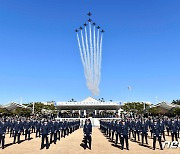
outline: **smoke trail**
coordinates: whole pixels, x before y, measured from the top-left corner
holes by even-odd
[[[85,63],[82,52],[82,50],[79,37],[78,33],[77,32],[77,37],[79,49],[80,51],[81,61],[82,61],[85,74],[86,79],[87,78],[86,74]]]
[[[102,56],[102,43],[103,37],[103,33],[101,33],[101,37],[100,46],[100,53],[99,64],[100,62],[99,69],[99,77],[98,86],[100,83],[101,74],[101,70]]]
[[[97,85],[97,68],[96,67],[97,63],[96,59],[97,55],[96,44],[96,28],[94,25],[94,43],[93,41],[94,45],[94,61],[93,59],[94,63],[94,76],[95,74],[94,79],[94,84]]]
[[[85,73],[87,81],[87,85],[89,85],[88,73],[89,73],[88,69],[87,65],[88,67],[87,60],[87,56],[85,46],[83,34],[81,29],[81,35],[83,50],[83,52],[82,52],[84,56],[85,66],[84,64],[85,69]]]
[[[86,46],[87,58],[88,68],[90,71],[90,61],[89,50],[88,39],[86,27],[85,25],[85,34],[86,42]],[[88,75],[88,77],[89,77],[89,76]]]
[[[86,43],[87,54],[88,60],[87,59],[88,63],[88,70],[89,68],[88,78],[90,81],[89,87],[88,87],[92,92],[93,87],[92,86],[92,79],[91,66],[90,52],[89,49],[90,51],[89,46],[89,44],[87,32],[86,26],[85,25],[85,29]]]
[[[100,66],[99,61],[100,52],[99,47],[99,41],[100,43],[99,39],[100,31],[98,28],[97,37],[97,61],[96,59],[97,63],[96,67],[97,71],[97,85],[98,87],[99,79],[99,64]]]
[[[89,33],[90,47],[90,61],[91,73],[91,77],[93,82],[93,80],[93,53],[92,40],[92,35],[91,28],[91,24],[89,21]],[[91,86],[95,87],[93,85]],[[92,82],[92,84],[94,83]]]
[[[80,29],[81,41],[80,40],[78,33],[77,32],[77,37],[80,53],[85,75],[87,87],[91,91],[93,95],[98,95],[99,91],[99,87],[101,75],[101,70],[102,54],[102,50],[103,32],[105,31],[100,32],[100,28],[98,25],[97,30],[95,24],[93,23],[94,26],[93,27],[90,18],[89,20],[89,24],[84,24],[84,29],[83,31],[81,27]],[[89,28],[86,27],[89,26]],[[78,32],[78,30],[75,31]]]

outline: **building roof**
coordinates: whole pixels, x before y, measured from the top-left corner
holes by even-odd
[[[172,108],[179,107],[180,109],[180,105],[174,104],[169,104],[165,102],[160,103],[153,106],[155,107],[159,107],[163,108],[167,110],[171,110]]]
[[[96,99],[92,97],[89,97],[83,100],[84,101],[76,102],[58,102],[56,103],[57,107],[57,108],[62,109],[67,109],[71,108],[76,109],[84,108],[88,108],[91,109],[89,108],[105,109],[116,109],[120,108],[120,103],[114,102],[103,102]]]
[[[4,108],[8,110],[13,110],[17,108],[22,108],[31,109],[31,108],[24,105],[19,104],[15,102],[13,102],[6,105],[3,105],[2,108]]]
[[[96,98],[90,97],[87,98],[80,102],[83,104],[85,104],[92,103],[97,104],[101,101],[94,99]]]

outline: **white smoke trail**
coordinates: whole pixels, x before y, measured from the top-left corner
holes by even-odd
[[[88,68],[87,59],[87,55],[85,46],[83,34],[81,29],[81,37],[83,49],[83,52],[82,52],[84,56],[84,62],[85,60],[84,64],[85,74],[87,82],[87,85],[89,85],[89,81],[90,83],[88,76],[89,71]]]
[[[90,64],[91,70],[91,74],[92,82],[94,80],[93,73],[94,69],[93,68],[93,53],[92,40],[92,35],[91,28],[91,24],[89,21],[89,33],[90,47]],[[91,86],[94,87],[94,85]]]
[[[94,70],[94,52],[92,38],[93,40],[92,35],[91,22],[89,22],[89,33],[90,47],[90,58],[91,62],[90,60],[91,64],[90,62],[91,68],[91,76],[92,82],[91,86],[92,88],[92,92],[93,90],[95,94],[96,92],[94,91],[97,91],[96,88],[97,90],[96,85],[94,81],[95,77]]]
[[[98,85],[99,87],[101,76],[101,70],[102,56],[102,45],[103,37],[103,33],[101,33],[100,47],[100,53],[99,64],[100,62],[99,69],[99,76],[98,80],[99,78]]]
[[[89,80],[91,81],[90,72],[91,69],[90,69],[90,55],[89,54],[88,36],[87,36],[87,30],[86,30],[86,26],[85,26],[85,38],[86,38],[87,65],[88,64],[88,70],[89,70],[88,77]],[[87,87],[90,88],[90,87]],[[89,86],[90,86],[90,85]]]
[[[99,62],[100,51],[99,48],[100,50],[99,43],[100,42],[99,39],[100,31],[98,28],[97,37],[97,61],[96,59],[97,63],[96,67],[97,71],[97,83],[96,83],[98,87],[99,83],[99,76],[100,78],[99,73],[99,67],[100,63]]]
[[[85,75],[87,87],[91,91],[93,95],[98,95],[99,91],[99,87],[101,75],[101,71],[102,53],[102,47],[103,35],[103,31],[101,34],[99,27],[98,27],[97,31],[95,26],[93,23],[94,27],[93,28],[90,21],[89,23],[89,27],[87,32],[87,25],[84,26],[84,30],[81,29],[80,31],[81,37],[81,41],[80,41],[78,33],[77,32],[77,37],[80,53]]]
[[[94,66],[93,64],[94,68],[94,76],[95,74],[94,79],[94,84],[97,85],[97,68],[96,67],[97,63],[96,58],[97,60],[96,56],[97,57],[96,42],[96,28],[94,25],[94,43],[93,41],[94,45],[93,43],[94,47],[94,58],[93,56],[94,60],[93,59],[94,63]]]
[[[79,37],[78,33],[77,32],[77,37],[79,49],[80,51],[81,61],[82,61],[85,74],[86,79],[87,79],[85,66],[85,62],[83,57],[82,50]]]

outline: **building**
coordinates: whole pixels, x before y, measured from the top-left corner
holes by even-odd
[[[60,114],[64,113],[64,111],[69,113],[71,114],[76,113],[76,115],[87,117],[95,117],[99,115],[102,115],[102,112],[110,112],[115,114],[120,115],[121,111],[122,111],[121,107],[121,103],[117,102],[108,101],[110,102],[102,101],[98,100],[92,97],[89,97],[84,100],[79,102],[72,101],[64,102],[56,102],[56,107],[58,111],[59,109]]]
[[[45,102],[41,102],[42,104],[47,105],[54,105],[55,103],[55,101],[47,101]]]
[[[169,104],[165,102],[161,102],[163,103],[159,103],[153,106],[154,107],[155,107],[160,111],[157,111],[161,114],[169,113],[172,109],[176,108],[180,108],[180,105],[174,104]]]
[[[13,103],[10,103],[6,105],[2,105],[1,108],[8,109],[6,110],[11,111],[17,108],[21,108],[33,110],[31,108],[21,104],[15,102],[11,102]]]

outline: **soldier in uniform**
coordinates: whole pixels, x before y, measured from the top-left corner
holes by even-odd
[[[22,120],[21,118],[20,123],[20,130],[21,134],[25,135],[24,134],[24,121],[25,123],[24,119]]]
[[[89,141],[89,149],[91,149],[91,144],[92,138],[91,137],[92,131],[92,127],[90,119],[86,120],[83,130],[85,139],[85,145],[84,149],[88,148],[87,147],[87,141]]]
[[[117,146],[118,142],[118,137],[120,141],[121,139],[121,128],[122,124],[118,121],[117,120],[116,129],[116,134],[115,132],[116,136],[116,139],[115,143]]]
[[[177,122],[178,130],[178,135],[177,133],[178,139],[180,137],[179,133],[180,135],[180,121],[177,117],[177,121],[175,122]]]
[[[169,136],[170,128],[170,120],[167,118],[165,121],[165,125],[167,133],[168,137]]]
[[[42,121],[38,120],[36,126],[36,137],[40,137],[40,134],[41,122]]]
[[[25,141],[28,137],[28,140],[30,140],[30,134],[31,124],[29,120],[27,120],[27,122],[26,120],[24,124],[25,134]]]
[[[6,128],[4,120],[3,120],[1,121],[0,122],[0,144],[2,145],[2,149],[4,149],[5,139]]]
[[[152,131],[153,129],[152,133],[153,131],[153,150],[155,150],[156,146],[156,139],[158,139],[161,151],[162,149],[163,151],[162,147],[161,138],[161,132],[160,127],[155,119],[154,121],[152,129],[153,127]]]
[[[113,129],[113,122],[112,120],[109,124],[108,128],[109,132],[108,133],[110,139],[111,137],[111,136]]]
[[[60,134],[61,136],[62,125],[62,121],[61,123],[58,119],[57,126],[57,138],[59,141],[61,137]]]
[[[136,134],[138,138],[138,141],[140,141],[140,135],[139,137],[140,133],[139,135],[140,131],[140,121],[138,119],[135,123],[135,127],[134,125],[135,129],[135,134],[134,132],[135,142],[136,140]]]
[[[64,120],[62,124],[62,125],[61,138],[64,137],[65,139],[65,135],[66,133],[65,132],[66,128],[66,124]]]
[[[160,131],[165,142],[165,130],[164,132],[165,128],[165,124],[164,120],[160,120],[159,123],[160,127]]]
[[[11,138],[14,134],[14,130],[15,122],[13,118],[11,121],[10,119],[10,136]]]
[[[121,147],[122,145],[121,150],[125,149],[124,148],[124,141],[126,144],[126,149],[129,150],[128,136],[129,132],[128,134],[128,126],[123,119],[121,127]]]
[[[142,120],[142,122],[140,126],[141,133],[142,141],[142,145],[144,145],[144,137],[147,145],[148,143],[147,137],[148,133],[148,124],[144,121],[146,120]]]
[[[170,127],[172,139],[173,142],[175,137],[176,141],[178,141],[177,135],[178,131],[178,126],[176,122],[174,120],[173,118],[170,125]]]
[[[14,129],[14,145],[16,142],[16,137],[18,141],[18,144],[20,144],[20,137],[21,133],[20,135],[21,131],[21,126],[22,128],[20,121],[19,119],[15,124],[14,127],[13,131]]]
[[[41,126],[41,135],[42,133],[41,142],[41,149],[45,148],[44,147],[44,140],[46,140],[46,149],[50,148],[49,147],[48,137],[49,133],[49,129],[47,121],[45,121]]]
[[[37,121],[35,120],[32,121],[32,127],[31,125],[32,129],[32,133],[35,133],[36,128],[35,130],[37,123]]]
[[[151,135],[151,138],[153,138],[153,119],[151,119],[149,123],[149,127]]]
[[[134,136],[134,127],[135,123],[133,119],[130,119],[129,124],[129,138],[131,138],[131,133],[133,138]]]
[[[116,130],[116,121],[113,121],[111,132],[112,133],[111,138],[112,142],[114,139],[114,134]]]
[[[51,128],[50,128],[50,145],[52,143],[52,140],[54,141],[54,144],[56,144],[56,141],[57,141],[57,125],[54,120],[52,121]],[[53,139],[52,139],[53,138]]]

